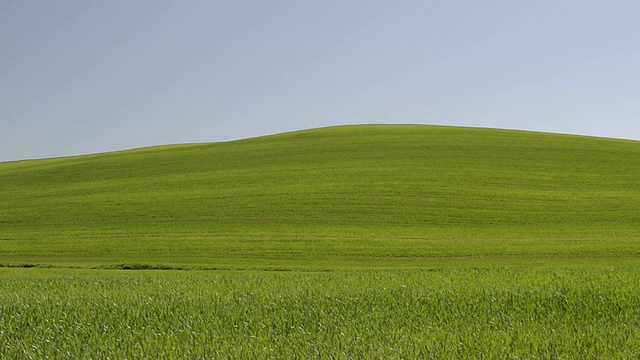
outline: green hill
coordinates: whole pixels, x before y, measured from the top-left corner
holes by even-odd
[[[640,250],[640,142],[514,131],[422,126],[348,126],[305,131],[224,143],[170,146],[78,157],[0,163],[0,264],[7,266],[23,265],[97,267],[294,268],[326,269],[331,268],[418,267],[465,265],[555,263],[635,263]]]

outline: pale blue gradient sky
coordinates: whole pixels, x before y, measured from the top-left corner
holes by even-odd
[[[84,154],[162,144],[223,141],[330,125],[370,123],[410,123],[504,128],[640,139],[640,1],[573,1],[551,0],[456,1],[294,0],[253,1],[81,0],[0,0],[0,161]]]

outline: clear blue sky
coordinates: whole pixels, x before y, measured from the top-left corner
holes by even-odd
[[[271,1],[57,0],[0,0],[0,161],[90,153],[172,143],[223,141],[330,125],[372,123],[412,123],[520,129],[634,139],[640,139],[640,1],[594,1],[530,0],[477,1],[275,0]]]

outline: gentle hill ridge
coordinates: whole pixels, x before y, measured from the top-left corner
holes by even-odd
[[[128,263],[211,268],[310,268],[398,266],[430,266],[448,258],[499,258],[506,262],[529,256],[568,259],[596,257],[634,259],[639,252],[640,192],[640,142],[514,131],[406,125],[402,126],[353,126],[318,129],[223,143],[167,146],[88,156],[0,164],[1,207],[0,213],[0,265],[27,263],[61,266],[115,266]]]

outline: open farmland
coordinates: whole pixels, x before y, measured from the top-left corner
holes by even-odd
[[[114,270],[0,269],[0,359],[119,358],[186,359],[199,358],[358,359],[369,358],[392,359],[564,358],[569,359],[628,359],[640,356],[640,294],[637,290],[640,274],[636,268],[617,269],[453,269],[433,271],[416,270],[410,271],[386,270],[315,272],[244,272],[144,271],[126,272]]]
[[[183,359],[188,358],[435,358],[537,358],[624,359],[640,357],[640,269],[640,142],[512,131],[422,126],[352,126],[305,131],[225,143],[170,146],[67,158],[0,163],[0,359],[119,358]]]
[[[0,264],[7,266],[40,266],[98,268],[301,269],[410,268],[492,264],[637,263],[640,241],[640,142],[510,131],[420,126],[355,126],[313,130],[226,143],[162,147],[88,156],[0,164]]]

